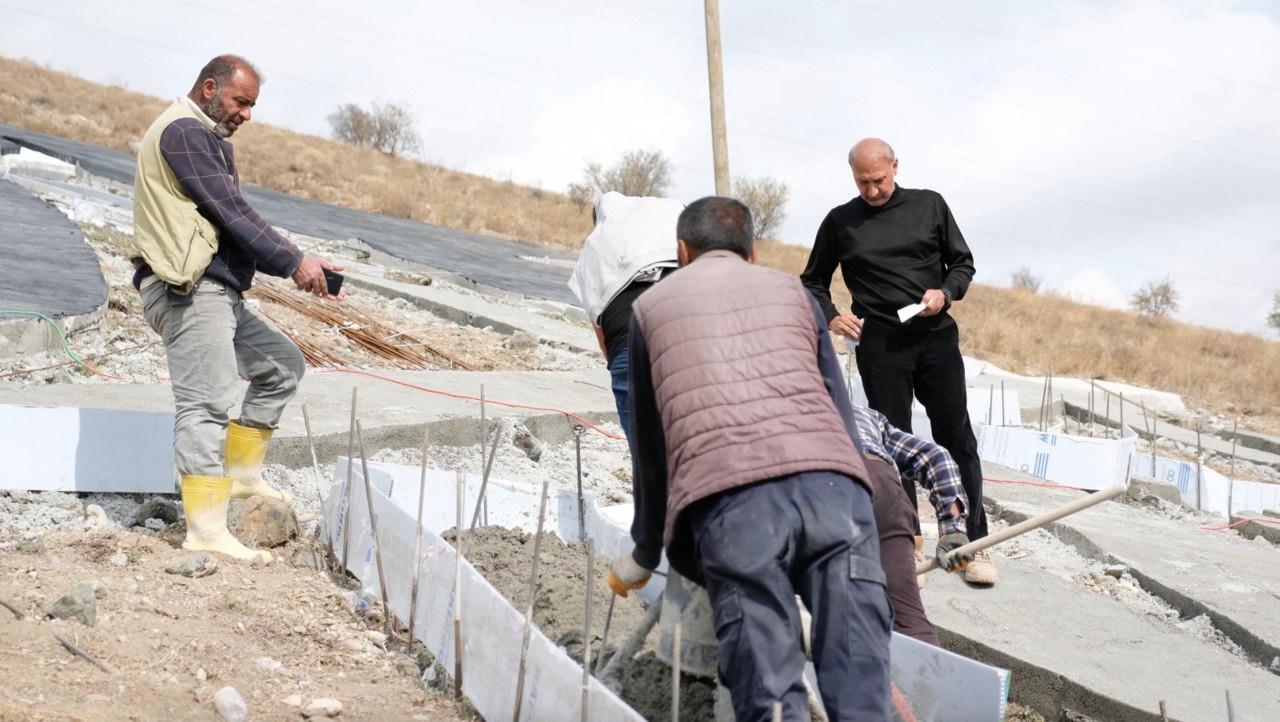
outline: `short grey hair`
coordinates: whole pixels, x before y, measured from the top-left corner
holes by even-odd
[[[708,196],[689,204],[678,217],[677,236],[697,255],[714,250],[729,250],[747,259],[751,255],[755,235],[751,212],[747,206],[738,200],[724,197]]]
[[[197,90],[209,79],[214,80],[216,88],[221,88],[229,81],[237,70],[242,70],[252,75],[260,85],[265,84],[265,79],[259,70],[250,62],[241,56],[230,54],[225,54],[214,57],[202,68],[192,88],[193,92]]]

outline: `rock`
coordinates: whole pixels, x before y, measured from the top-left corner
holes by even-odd
[[[202,668],[198,668],[195,674],[196,680],[203,682],[207,680],[208,676],[207,672]]]
[[[261,657],[254,661],[258,669],[271,674],[287,674],[287,670],[282,663],[274,659],[267,657]]]
[[[370,653],[374,651],[368,642],[362,638],[352,638],[344,639],[340,644],[341,647],[349,651],[359,653]]]
[[[21,553],[28,554],[42,554],[47,551],[47,547],[43,540],[37,538],[32,539],[24,539],[19,541],[16,546],[16,550]]]
[[[315,571],[323,571],[327,569],[327,565],[323,552],[313,548],[297,548],[294,553],[290,563],[295,567],[309,569]]]
[[[85,525],[91,528],[111,529],[117,526],[107,515],[105,511],[101,506],[94,504],[90,504],[84,508]]]
[[[145,520],[143,524],[144,528],[155,531],[163,531],[167,525],[162,519],[152,517]]]
[[[514,350],[528,350],[535,349],[539,343],[539,339],[534,335],[524,331],[517,331],[502,341],[502,347]]]
[[[396,654],[394,658],[394,665],[396,670],[404,675],[414,677],[419,677],[421,672],[415,660],[403,654]]]
[[[302,707],[302,699],[300,694],[293,694],[281,700],[281,703],[290,707]]]
[[[319,717],[334,717],[340,715],[343,710],[343,706],[341,702],[332,698],[316,698],[311,701],[303,708],[302,712],[303,716],[308,718]]]
[[[68,593],[52,604],[46,612],[48,616],[54,618],[75,620],[91,627],[96,625],[96,600],[106,596],[106,587],[97,581],[82,581],[75,584]]]
[[[251,547],[268,548],[282,545],[297,535],[298,525],[290,506],[279,500],[263,497],[254,497],[243,501],[232,501],[228,514],[228,526],[232,533],[243,543]]]
[[[161,529],[165,525],[177,522],[180,517],[178,506],[170,500],[159,498],[153,498],[141,504],[135,515],[134,526],[146,526],[150,528],[157,528],[146,523],[154,518],[161,522]]]
[[[1127,569],[1124,565],[1118,564],[1104,566],[1104,573],[1108,576],[1118,579],[1123,576]]]
[[[123,567],[127,566],[129,562],[128,557],[125,553],[121,552],[112,555],[109,559],[109,564],[116,567]]]
[[[515,446],[525,453],[528,458],[537,463],[545,449],[545,444],[535,437],[532,434],[523,424],[517,424],[513,430],[512,439]]]
[[[178,557],[169,563],[165,569],[166,573],[196,578],[206,576],[216,571],[217,563],[212,554],[205,552],[196,552]]]
[[[375,630],[368,630],[364,632],[365,637],[374,644],[378,646],[383,646],[387,640],[387,636],[385,633]]]
[[[218,690],[213,697],[213,704],[217,712],[228,722],[244,722],[248,715],[247,705],[241,696],[233,687],[225,686]]]

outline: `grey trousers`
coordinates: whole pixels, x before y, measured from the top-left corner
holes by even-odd
[[[174,305],[168,300],[165,284],[150,275],[141,286],[145,318],[165,343],[176,412],[174,437],[175,459],[179,475],[223,476],[224,472],[223,445],[230,410],[239,396],[241,375],[249,381],[237,422],[244,426],[275,429],[288,402],[293,398],[306,367],[300,349],[271,324],[247,306],[239,292],[207,279],[197,283],[192,304]]]

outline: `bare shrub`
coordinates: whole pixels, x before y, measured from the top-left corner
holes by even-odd
[[[585,211],[587,207],[593,203],[595,194],[593,188],[584,183],[576,182],[568,184],[567,195],[569,199],[575,206],[579,212]]]
[[[420,137],[414,128],[415,120],[412,112],[402,105],[375,101],[369,111],[351,103],[341,105],[327,117],[334,139],[357,146],[372,148],[392,156],[417,153],[421,147]]]
[[[1038,293],[1041,287],[1043,279],[1033,274],[1029,267],[1024,266],[1015,271],[1012,275],[1011,280],[1011,284],[1013,288],[1025,290],[1031,293]]]
[[[753,217],[756,240],[772,237],[774,233],[781,225],[786,218],[785,207],[789,197],[789,190],[786,184],[768,176],[756,178],[740,177],[734,180],[733,188],[735,195],[750,208]]]
[[[1165,318],[1179,309],[1178,298],[1179,294],[1168,277],[1161,281],[1149,281],[1131,297],[1131,306],[1134,311],[1152,318]]]
[[[1268,325],[1275,331],[1280,332],[1280,291],[1273,296],[1273,306],[1271,311],[1267,318]]]
[[[618,162],[606,169],[600,163],[588,162],[585,167],[582,180],[569,186],[569,194],[576,204],[580,199],[591,198],[612,191],[635,197],[662,196],[668,190],[671,180],[671,163],[660,151],[652,149],[638,149],[627,152]],[[583,201],[583,208],[588,201]]]

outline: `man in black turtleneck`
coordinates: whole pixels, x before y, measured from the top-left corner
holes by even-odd
[[[898,163],[891,147],[881,139],[870,138],[857,142],[848,155],[860,196],[830,211],[819,228],[808,263],[800,278],[823,308],[831,331],[859,342],[855,357],[870,406],[885,415],[893,425],[910,433],[913,394],[926,407],[935,441],[949,451],[958,465],[969,504],[967,526],[971,540],[987,535],[987,520],[982,504],[982,472],[975,438],[967,412],[965,380],[957,324],[947,311],[952,303],[963,298],[975,272],[972,255],[943,197],[932,190],[899,188],[895,182]],[[980,551],[965,571],[966,581],[993,585],[998,575],[987,554]],[[853,296],[852,314],[841,314],[831,301],[830,284],[837,266]],[[917,315],[900,322],[898,311],[915,303],[925,306]],[[911,501],[916,501],[914,483],[904,477],[903,484]]]

